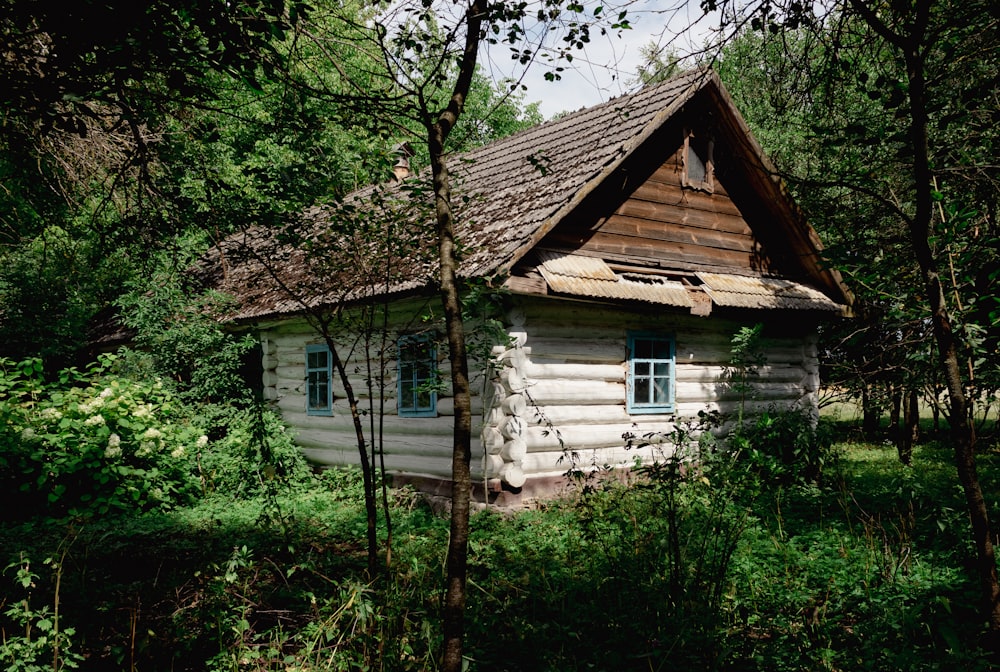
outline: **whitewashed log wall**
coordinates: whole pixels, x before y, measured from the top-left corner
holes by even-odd
[[[626,335],[629,330],[663,331],[676,338],[676,416],[696,416],[700,410],[735,411],[739,397],[719,381],[731,356],[731,337],[743,323],[722,319],[718,314],[705,318],[675,312],[611,310],[605,306],[522,297],[508,315],[509,343],[494,347],[495,364],[474,379],[473,411],[480,421],[473,431],[473,479],[499,479],[511,487],[521,487],[529,478],[557,476],[570,468],[572,454],[580,466],[634,464],[636,451],[626,450],[623,435],[672,431],[672,415],[629,415],[626,409]],[[334,415],[330,417],[306,415],[304,355],[306,344],[322,341],[302,323],[286,323],[262,330],[265,395],[281,410],[307,457],[322,465],[358,464],[357,440],[341,382],[334,374]],[[347,367],[363,410],[374,412],[364,420],[367,434],[373,418],[377,434],[379,403],[384,403],[382,448],[388,470],[437,479],[450,480],[454,404],[449,392],[438,393],[437,418],[400,418],[395,413],[395,343],[390,339],[382,380],[384,395],[379,399],[377,374],[374,395],[368,395],[368,362],[362,345],[344,342],[340,352],[351,352]],[[786,320],[784,324],[765,332],[766,365],[760,368],[754,397],[746,403],[749,411],[796,404],[815,411],[819,379],[815,328],[808,319]],[[438,347],[439,365],[445,380],[450,380],[445,347]],[[371,371],[377,370],[377,353],[372,353]],[[750,318],[765,322],[766,312]]]

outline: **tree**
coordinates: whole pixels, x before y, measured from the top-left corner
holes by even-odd
[[[995,127],[985,122],[996,117],[996,107],[982,101],[998,96],[1000,22],[992,2],[920,1],[888,5],[860,0],[835,1],[821,16],[800,2],[758,2],[710,2],[705,8],[722,10],[723,25],[735,34],[748,27],[768,37],[786,59],[790,77],[778,80],[793,87],[776,95],[788,109],[787,119],[810,131],[810,139],[838,160],[822,165],[836,170],[803,183],[840,198],[839,211],[849,213],[857,202],[865,203],[865,214],[877,216],[849,229],[857,238],[878,237],[880,225],[887,222],[893,252],[891,265],[872,266],[872,260],[854,259],[860,269],[912,268],[921,291],[909,294],[908,300],[922,307],[937,349],[937,368],[947,393],[947,411],[957,472],[966,498],[977,557],[977,572],[992,650],[1000,650],[1000,596],[988,513],[976,471],[974,430],[969,418],[980,387],[984,348],[990,348],[988,317],[995,309],[995,277],[978,279],[952,262],[969,253],[995,260],[997,200],[993,187],[997,176]]]
[[[311,45],[314,51],[325,55],[324,45],[351,37],[355,48],[372,55],[371,61],[383,64],[380,72],[353,63],[340,64],[325,77],[308,82],[313,91],[338,102],[356,114],[381,117],[385,128],[396,126],[402,134],[419,129],[413,141],[427,151],[435,226],[433,238],[437,254],[437,277],[448,343],[455,411],[450,535],[443,612],[443,670],[461,671],[471,486],[470,469],[472,420],[468,360],[461,299],[460,243],[456,238],[452,186],[449,176],[447,155],[456,145],[454,140],[476,82],[477,65],[482,49],[506,44],[515,60],[526,67],[543,53],[555,59],[571,59],[574,50],[583,48],[589,40],[591,26],[602,21],[603,7],[597,6],[590,15],[577,3],[544,2],[535,7],[471,0],[465,3],[404,2],[377,9],[364,25],[342,11],[340,6],[326,7],[326,27],[337,27],[321,34],[316,24],[306,26],[296,44]],[[627,27],[624,11],[607,22],[614,28]],[[557,78],[559,66],[554,61],[546,77]]]

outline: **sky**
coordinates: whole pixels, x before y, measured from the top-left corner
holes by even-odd
[[[542,61],[532,64],[521,82],[527,86],[524,103],[538,102],[541,113],[547,119],[561,112],[573,111],[601,103],[635,89],[635,74],[642,59],[640,48],[651,42],[668,48],[677,55],[684,56],[697,52],[710,34],[710,18],[704,19],[698,3],[686,0],[632,0],[627,7],[628,19],[632,27],[628,30],[610,31],[604,36],[594,32],[584,52],[575,52],[572,63],[560,63],[565,68],[559,81],[546,81],[543,74],[551,69]],[[494,48],[487,65],[496,81],[517,73],[515,68],[507,50],[502,45]],[[589,11],[599,3],[585,2]],[[618,11],[611,9],[610,2],[605,11]]]

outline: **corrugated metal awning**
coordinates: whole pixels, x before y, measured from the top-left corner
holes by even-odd
[[[841,312],[843,307],[818,290],[806,285],[785,279],[762,277],[752,277],[714,273],[700,272],[695,274],[703,283],[702,288],[717,306],[762,309],[819,310],[833,312]]]
[[[538,269],[552,292],[592,298],[631,300],[663,305],[691,308],[693,303],[684,284],[660,276],[635,273],[616,274],[604,261],[598,258],[544,251],[539,251],[538,255],[542,263]]]

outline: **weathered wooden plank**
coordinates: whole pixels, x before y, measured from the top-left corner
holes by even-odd
[[[622,204],[611,217],[599,226],[603,230],[607,230],[609,225],[621,220],[617,226],[626,227],[633,220],[646,221],[660,226],[667,224],[701,233],[714,232],[720,235],[726,234],[751,239],[752,233],[748,225],[740,216],[690,208],[683,205],[666,204],[636,199],[631,199]],[[641,235],[646,230],[640,228],[635,231],[635,235]]]
[[[678,268],[702,267],[744,269],[753,269],[752,259],[749,253],[714,248],[684,243],[670,243],[608,233],[601,231],[592,233],[558,232],[551,234],[553,242],[601,254],[615,255],[619,257],[639,260],[654,259],[666,266],[676,264]]]
[[[613,215],[598,229],[601,233],[641,239],[645,241],[654,241],[658,244],[682,244],[724,250],[736,251],[749,253],[754,250],[755,242],[751,236],[741,233],[722,232],[704,228],[699,228],[675,222],[667,222],[627,215]]]
[[[681,188],[681,163],[680,154],[678,153],[663,163],[653,174],[646,183],[656,183]],[[693,189],[684,189],[685,194],[702,194],[711,198],[724,198],[728,200],[728,194],[723,183],[716,176],[714,183],[714,191],[710,193]]]
[[[680,188],[679,178],[670,184],[656,177],[662,174],[657,172],[657,176],[641,185],[632,193],[632,199],[648,201],[730,216],[742,217],[742,213],[729,197],[719,192],[712,194],[700,191]]]

